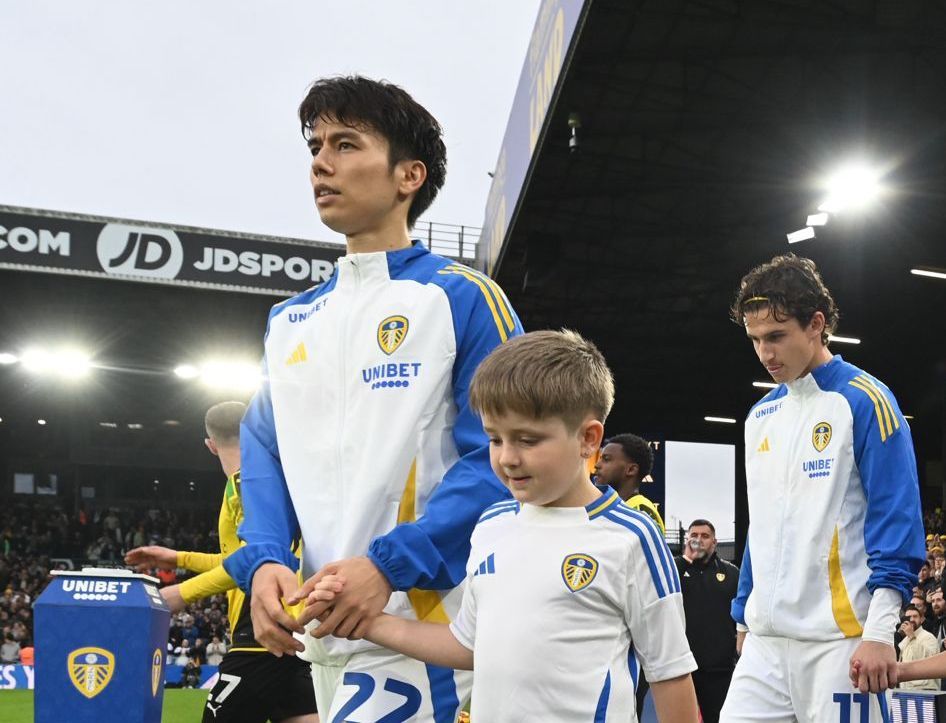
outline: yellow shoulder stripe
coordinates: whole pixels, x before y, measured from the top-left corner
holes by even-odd
[[[448,268],[479,279],[491,290],[499,308],[500,312],[507,327],[510,332],[514,331],[515,325],[510,310],[509,304],[504,293],[494,280],[482,273],[460,264],[451,264]]]
[[[862,375],[850,381],[849,384],[862,391],[870,398],[874,405],[882,443],[886,441],[887,437],[891,436],[900,426],[896,413],[883,391],[868,377]]]
[[[508,334],[498,311],[492,295],[486,285],[479,279],[470,272],[463,270],[458,270],[463,268],[461,267],[456,268],[448,267],[438,271],[438,274],[445,275],[458,275],[466,278],[478,286],[482,293],[492,314],[501,342],[505,342],[508,338]]]

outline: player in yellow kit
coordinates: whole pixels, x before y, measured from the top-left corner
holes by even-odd
[[[313,686],[309,672],[309,664],[294,656],[276,657],[265,650],[254,638],[249,601],[223,567],[223,560],[242,544],[236,532],[244,518],[240,492],[240,471],[239,426],[246,406],[239,402],[223,402],[210,408],[205,416],[206,446],[219,459],[227,480],[220,512],[218,527],[221,550],[219,554],[180,551],[158,546],[141,547],[130,551],[124,560],[140,570],[184,568],[200,574],[179,584],[163,588],[160,592],[173,612],[183,609],[185,605],[219,593],[227,592],[231,646],[221,662],[219,679],[209,695],[203,717],[204,723],[263,723],[268,720],[284,723],[318,723]]]

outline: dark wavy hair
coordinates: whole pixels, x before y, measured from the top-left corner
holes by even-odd
[[[412,228],[421,214],[428,209],[446,180],[446,148],[442,138],[442,128],[437,120],[400,87],[383,81],[377,81],[360,76],[340,76],[316,80],[310,87],[299,108],[299,116],[303,135],[307,141],[318,119],[341,123],[363,131],[369,130],[383,137],[389,145],[389,159],[391,167],[402,160],[420,160],[427,168],[427,178],[416,194],[408,212],[408,224]]]
[[[644,478],[652,472],[654,460],[654,454],[648,442],[640,436],[628,433],[624,433],[613,436],[605,441],[605,445],[613,443],[619,445],[627,458],[638,465],[640,478]]]
[[[822,342],[827,345],[829,335],[835,331],[839,320],[839,312],[834,300],[824,283],[813,261],[790,253],[775,257],[769,262],[756,267],[743,277],[730,311],[730,316],[735,323],[742,326],[747,312],[768,308],[777,321],[783,322],[794,317],[803,328],[808,325],[816,312],[821,311],[825,319],[825,327],[822,333]]]

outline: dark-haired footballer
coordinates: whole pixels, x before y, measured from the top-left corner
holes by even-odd
[[[242,425],[242,483],[246,520],[239,532],[247,544],[227,559],[226,569],[251,596],[255,638],[275,654],[303,653],[313,664],[317,701],[325,720],[370,720],[453,721],[470,688],[470,674],[427,665],[361,640],[370,620],[382,611],[414,619],[449,623],[459,608],[472,530],[483,509],[510,495],[490,468],[488,439],[466,398],[473,371],[492,349],[523,330],[505,295],[491,279],[461,264],[436,255],[410,237],[409,230],[434,199],[445,180],[446,158],[439,122],[400,87],[358,76],[322,79],[312,84],[298,112],[311,157],[310,179],[321,221],[346,237],[347,250],[330,280],[272,308],[268,322],[264,358],[265,381],[253,400]],[[298,603],[327,571],[344,576],[347,588],[324,614],[320,632],[337,637],[293,639],[317,613],[294,619],[284,611],[279,598]],[[288,545],[298,529],[303,540],[303,572],[310,586],[299,590]]]
[[[828,339],[838,323],[838,309],[812,261],[786,254],[754,269],[743,278],[731,311],[733,319],[744,328],[761,363],[779,386],[751,408],[745,424],[745,451],[750,525],[733,612],[742,652],[720,718],[721,722],[882,720],[887,705],[882,691],[898,682],[893,640],[901,604],[908,599],[925,556],[916,466],[910,430],[890,389],[873,376],[829,352]]]

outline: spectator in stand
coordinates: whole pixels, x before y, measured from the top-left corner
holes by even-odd
[[[924,626],[926,630],[932,634],[937,640],[937,650],[943,650],[943,642],[946,637],[946,602],[942,587],[936,587],[931,592],[930,613]]]
[[[939,586],[942,582],[944,567],[946,567],[946,560],[942,547],[937,546],[931,549],[932,561],[932,567],[931,576],[935,584]]]
[[[932,579],[931,572],[931,566],[929,562],[926,562],[921,568],[918,574],[918,585],[924,597],[937,586],[936,582]]]
[[[190,641],[185,638],[179,647],[175,648],[174,653],[175,657],[174,662],[175,665],[184,666],[187,664],[190,658]]]
[[[198,659],[194,658],[188,660],[184,667],[182,679],[182,687],[194,689],[200,686],[201,665]]]
[[[921,619],[920,623],[924,628],[926,625],[926,620],[928,612],[928,604],[924,595],[920,594],[915,594],[911,599],[909,604],[917,608],[920,614]]]
[[[12,633],[6,633],[4,637],[4,641],[0,649],[0,663],[9,664],[16,664],[19,660],[20,645],[14,639]]]
[[[219,636],[215,634],[212,639],[206,650],[207,655],[206,660],[208,665],[219,666],[227,649],[226,645],[221,640]]]
[[[908,605],[901,622],[900,631],[905,637],[899,642],[900,657],[903,664],[931,657],[937,654],[938,650],[935,637],[921,627],[921,620],[919,611],[912,605]],[[899,688],[911,690],[939,690],[941,684],[935,678],[903,682],[899,684]]]

